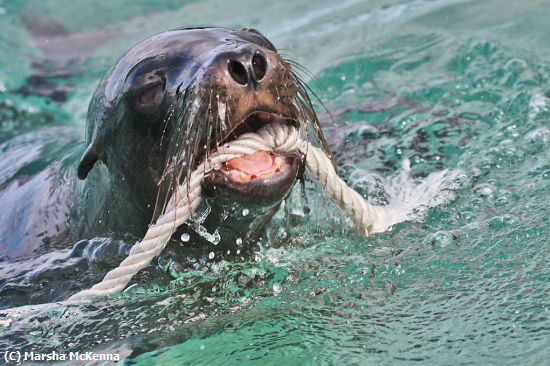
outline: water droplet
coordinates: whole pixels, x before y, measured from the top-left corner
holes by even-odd
[[[474,191],[483,197],[487,197],[492,196],[493,192],[493,188],[488,184],[480,184],[474,188]]]
[[[274,283],[272,289],[273,287],[274,294],[277,295],[281,293],[282,292],[282,288],[281,284],[277,283]]]
[[[249,214],[249,210],[245,208],[244,210],[243,208],[242,214],[243,216],[247,216]]]
[[[276,233],[276,237],[280,240],[283,240],[287,238],[288,236],[288,234],[284,227],[279,227]]]
[[[454,242],[453,234],[449,232],[445,231],[437,231],[427,237],[429,243],[433,246],[438,248],[442,248],[446,247]]]
[[[210,234],[205,227],[199,224],[197,228],[196,227],[196,232],[202,237],[207,240],[211,243],[215,245],[216,245],[220,242],[221,238],[221,236],[218,229],[215,230],[214,233]]]
[[[201,351],[205,349],[205,348],[204,344],[201,344],[200,349]]]
[[[187,233],[183,233],[180,238],[181,241],[184,242],[188,242],[190,239],[190,235]]]
[[[236,254],[239,255],[240,253],[240,249],[237,249]]]
[[[204,222],[211,211],[211,206],[208,204],[204,205],[206,206],[200,207],[203,209],[195,211],[195,218],[194,216],[195,221],[199,223],[203,223]],[[199,231],[203,231],[207,233],[206,229],[202,230],[199,226]],[[200,232],[198,233],[201,234]]]
[[[236,244],[240,246],[241,244],[242,246],[242,239],[241,238],[237,238],[236,240]]]
[[[215,255],[214,252],[210,252],[208,257],[210,258],[208,259],[214,259]]]

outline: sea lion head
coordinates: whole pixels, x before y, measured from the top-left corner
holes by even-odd
[[[152,220],[162,210],[176,185],[181,183],[218,145],[229,142],[245,132],[255,131],[266,124],[277,122],[292,125],[315,140],[322,146],[326,146],[305,86],[293,69],[294,64],[282,57],[272,43],[257,31],[251,29],[235,30],[203,27],[172,30],[152,37],[136,45],[119,60],[101,81],[91,101],[87,119],[87,148],[78,167],[78,177],[84,180],[97,161],[107,163],[110,180],[128,205],[143,207],[142,214]],[[263,151],[230,161],[205,176],[203,191],[211,211],[203,225],[209,230],[220,229],[222,241],[255,240],[261,231],[261,227],[271,216],[297,180],[302,167],[302,157],[298,155],[279,156]]]

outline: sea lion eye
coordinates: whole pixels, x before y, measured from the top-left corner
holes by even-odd
[[[158,86],[154,86],[142,92],[139,97],[139,103],[143,105],[145,104],[148,105],[154,102],[159,93],[159,88]]]
[[[164,88],[165,84],[163,79],[159,79],[140,88],[135,92],[134,103],[134,107],[137,112],[146,114],[150,114],[155,112],[156,108],[161,105],[164,98]]]

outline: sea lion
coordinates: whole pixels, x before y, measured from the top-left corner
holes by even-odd
[[[71,173],[65,176],[63,188],[51,187],[57,192],[62,191],[54,201],[39,209],[47,216],[52,209],[59,211],[58,205],[71,205],[55,220],[55,230],[37,232],[38,228],[30,219],[25,222],[25,228],[17,235],[2,234],[2,257],[17,258],[39,249],[44,244],[71,244],[80,239],[102,236],[140,238],[162,210],[175,187],[219,144],[228,143],[244,132],[253,131],[275,121],[314,131],[308,135],[326,149],[326,144],[305,86],[293,70],[291,62],[283,59],[271,42],[255,29],[235,30],[211,27],[199,27],[172,30],[154,36],[134,46],[111,68],[100,82],[90,102],[87,118],[85,150],[75,168],[80,182]],[[212,249],[203,232],[219,234],[221,248],[247,247],[260,237],[265,223],[269,220],[300,177],[303,157],[297,155],[279,156],[262,151],[252,155],[229,161],[207,176],[203,184],[205,198],[204,221],[178,232],[178,236],[189,234],[189,247]],[[17,212],[11,212],[10,218],[20,216]]]

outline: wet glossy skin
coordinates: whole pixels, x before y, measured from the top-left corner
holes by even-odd
[[[192,167],[200,163],[217,144],[276,120],[300,127],[299,122],[312,116],[304,117],[304,107],[313,113],[306,94],[307,106],[299,104],[300,87],[290,69],[290,65],[279,56],[271,43],[254,30],[235,31],[221,28],[195,28],[170,31],[151,37],[132,48],[106,74],[99,84],[89,106],[86,127],[85,151],[80,153],[73,148],[61,167],[53,166],[33,179],[33,187],[17,205],[5,203],[1,222],[4,227],[18,226],[18,231],[5,230],[1,237],[0,258],[11,260],[57,248],[71,247],[77,240],[98,237],[122,238],[131,242],[142,237],[150,224],[159,213],[176,182],[181,183]],[[220,171],[207,175],[204,185],[205,209],[210,211],[202,225],[210,233],[218,230],[221,240],[217,248],[242,251],[255,243],[262,233],[264,225],[272,216],[295,183],[301,170],[301,157],[290,156],[282,158],[273,157],[273,161],[285,165],[274,174],[242,184],[236,184]],[[190,235],[190,241],[174,255],[194,255],[211,251],[213,247],[197,231],[196,225],[180,227],[176,239],[184,232]],[[52,140],[45,137],[44,147]],[[35,202],[31,207],[24,202]]]
[[[80,162],[77,175],[85,181],[82,193],[81,216],[85,222],[79,235],[87,237],[104,232],[131,233],[138,237],[144,234],[153,216],[159,190],[161,199],[166,194],[160,182],[176,145],[186,144],[185,129],[197,129],[200,148],[184,170],[199,163],[206,153],[205,145],[213,147],[222,140],[234,138],[233,131],[246,132],[242,125],[245,119],[264,119],[256,128],[274,118],[296,122],[299,113],[293,101],[296,94],[296,84],[290,73],[290,66],[283,61],[269,41],[255,31],[235,31],[219,28],[173,30],[153,37],[135,46],[114,66],[99,85],[90,104],[87,125],[87,150]],[[220,181],[218,173],[207,177],[204,189],[211,211],[203,225],[211,233],[218,229],[223,243],[233,248],[235,242],[251,243],[258,239],[264,226],[295,182],[301,162],[297,157],[288,157],[288,166],[284,173],[265,181],[234,186]],[[188,228],[194,246],[202,246],[205,241]],[[189,107],[194,100],[193,114],[181,110]],[[183,118],[169,118],[179,113]],[[203,118],[207,123],[195,122]]]

